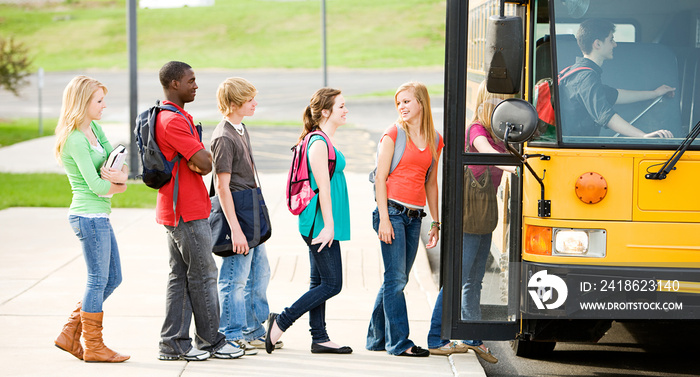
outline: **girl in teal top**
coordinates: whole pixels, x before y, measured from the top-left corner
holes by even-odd
[[[352,348],[345,346],[341,346],[331,341],[326,331],[325,314],[325,302],[340,292],[342,287],[342,265],[339,240],[350,240],[349,206],[346,181],[343,172],[345,165],[345,159],[342,153],[336,149],[336,167],[332,178],[330,178],[328,168],[328,147],[321,136],[313,136],[309,141],[307,150],[312,188],[318,188],[318,193],[299,216],[299,229],[302,237],[309,247],[310,267],[310,289],[289,307],[279,314],[270,313],[265,341],[266,353],[271,353],[284,332],[299,318],[308,311],[312,338],[311,353],[352,354]],[[324,132],[332,142],[336,129],[346,123],[347,110],[344,99],[339,89],[323,88],[315,93],[304,113],[304,129],[300,137],[301,142],[309,131],[319,130]],[[315,219],[313,233],[309,237]]]
[[[102,304],[122,281],[120,258],[115,236],[108,215],[111,211],[110,195],[126,191],[127,170],[125,165],[121,170],[101,167],[112,149],[101,128],[95,121],[101,119],[103,110],[106,106],[104,100],[107,90],[103,84],[86,76],[76,76],[64,89],[61,113],[56,129],[56,156],[64,166],[73,192],[73,196],[69,212],[69,221],[74,232],[81,242],[88,273],[87,284],[82,302],[78,303],[55,342],[57,347],[70,353],[79,359],[92,362],[123,362],[130,356],[120,354],[106,347],[102,339]],[[81,334],[86,348],[81,347]]]
[[[336,163],[334,173],[330,181],[330,191],[334,229],[334,239],[340,241],[346,241],[350,239],[350,225],[349,202],[346,180],[343,171],[346,165],[346,161],[344,155],[337,148],[333,147],[336,154]],[[299,216],[299,232],[304,236],[308,236],[313,225],[314,232],[312,238],[318,237],[324,226],[323,215],[321,211],[317,209],[319,195],[315,195],[311,200],[304,211]],[[324,144],[324,148],[327,148],[325,141],[321,136],[315,135],[309,139],[308,148],[311,148],[312,144],[319,140]],[[316,182],[310,165],[311,161],[309,160],[310,183],[313,190],[317,189]]]

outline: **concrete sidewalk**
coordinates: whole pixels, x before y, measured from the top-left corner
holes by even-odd
[[[54,347],[53,341],[84,290],[86,271],[79,242],[67,223],[67,208],[12,208],[0,211],[0,311],[0,326],[7,336],[0,346],[1,375],[10,376],[218,376],[232,374],[247,376],[485,376],[483,369],[473,353],[423,358],[394,357],[384,352],[371,352],[363,349],[372,306],[382,280],[383,267],[379,244],[371,226],[372,192],[365,174],[347,173],[351,204],[352,240],[342,243],[344,275],[344,290],[327,303],[327,321],[329,333],[335,342],[353,347],[353,355],[311,355],[307,316],[302,317],[283,336],[285,347],[268,356],[262,349],[257,355],[233,360],[210,359],[204,362],[166,362],[157,360],[159,335],[164,313],[165,288],[169,269],[164,228],[156,223],[153,209],[115,209],[111,218],[119,245],[124,278],[122,284],[105,304],[104,338],[107,346],[131,356],[131,360],[120,364],[85,363]],[[284,202],[285,173],[261,174],[260,178],[272,220],[274,236],[266,243],[272,272],[268,295],[271,310],[277,312],[290,305],[307,290],[309,275],[308,252],[298,233],[296,218],[289,213]],[[425,250],[421,248],[406,290],[412,340],[424,347],[437,288],[433,281]],[[11,151],[17,171],[28,171],[19,164],[25,151],[43,151],[52,143],[51,137],[16,145],[12,151],[0,147],[0,156]],[[49,167],[56,162],[44,158],[42,164]]]

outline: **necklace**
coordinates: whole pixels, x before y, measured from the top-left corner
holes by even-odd
[[[244,129],[242,125],[242,124],[235,125],[226,117],[223,118],[236,130],[236,131],[239,135],[243,136],[244,134]]]

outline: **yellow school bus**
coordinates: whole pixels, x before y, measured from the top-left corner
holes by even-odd
[[[700,320],[700,140],[695,139],[700,132],[700,0],[447,0],[445,87],[445,146],[443,174],[443,235],[441,247],[441,278],[444,290],[442,331],[445,338],[460,339],[511,340],[518,356],[540,356],[553,350],[556,342],[599,340],[615,321]],[[465,318],[462,305],[466,298],[465,283],[470,272],[463,264],[471,250],[463,242],[464,190],[465,169],[474,165],[517,167],[521,174],[504,173],[497,191],[499,223],[493,233],[479,298],[480,318]],[[465,153],[465,135],[475,110],[476,87],[485,80],[490,92],[511,93],[517,98],[497,105],[492,121],[496,136],[508,139],[509,154]],[[613,40],[598,39],[597,54],[608,44],[607,56],[581,52],[577,35],[587,20],[600,20],[614,25]],[[601,115],[603,106],[586,96],[600,85],[581,76],[565,81],[558,78],[566,68],[591,63],[605,88],[612,118]],[[545,122],[536,102],[550,101],[555,118]],[[620,117],[630,128],[620,129],[611,119]],[[673,89],[648,99],[663,86]],[[546,85],[551,95],[541,95]]]

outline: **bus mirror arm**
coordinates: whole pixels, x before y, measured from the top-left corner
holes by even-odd
[[[541,179],[538,175],[527,161],[527,158],[534,157],[539,157],[543,160],[549,160],[549,156],[543,155],[522,155],[509,144],[508,137],[510,132],[516,128],[517,126],[507,121],[504,134],[504,143],[511,154],[519,159],[522,164],[527,168],[540,185],[541,191],[541,198],[538,202],[538,217],[551,217],[551,200],[545,200],[545,187],[543,181],[546,171],[545,169]]]
[[[666,177],[671,171],[676,169],[675,165],[689,147],[697,137],[700,133],[700,120],[693,128],[682,142],[674,153],[662,166],[657,172],[653,173],[647,173],[645,176],[646,179],[661,180],[665,179]]]

